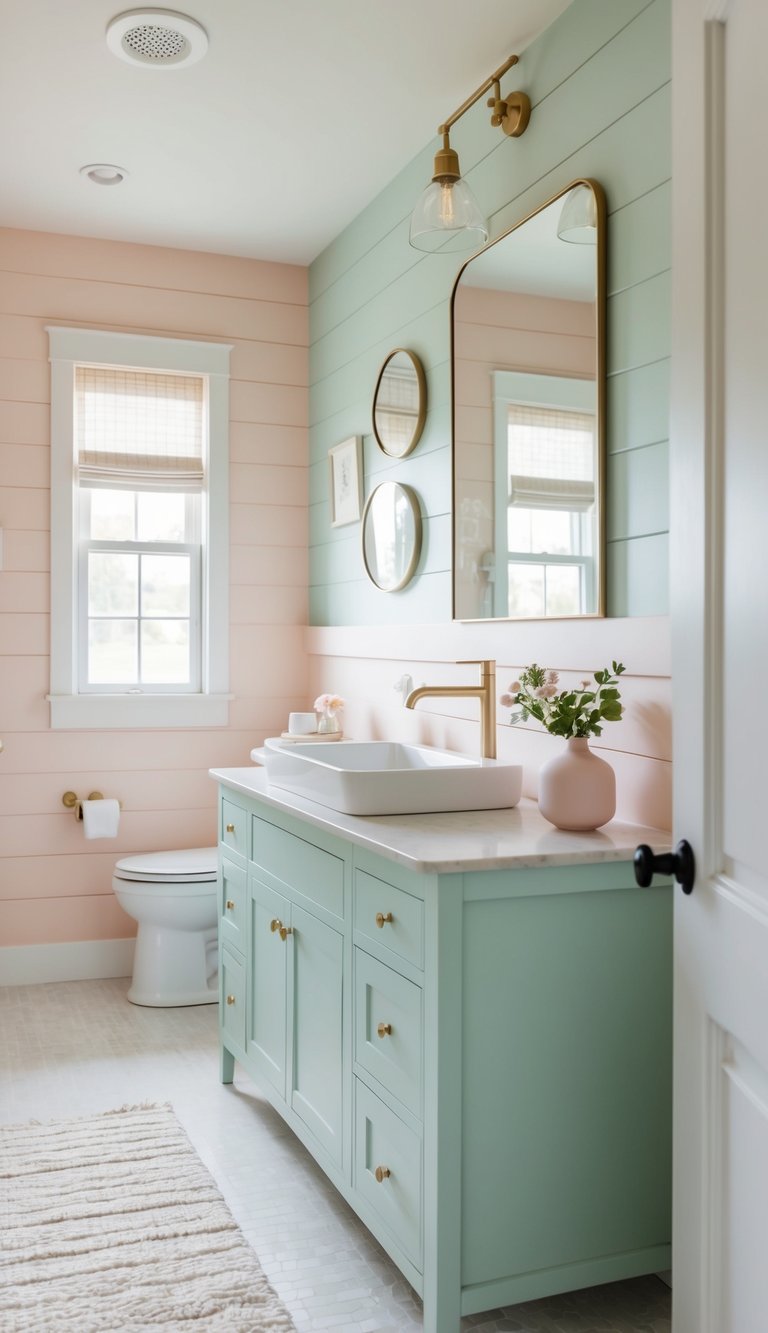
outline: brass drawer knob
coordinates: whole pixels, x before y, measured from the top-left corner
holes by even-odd
[[[393,915],[391,911],[386,913],[378,912],[376,915],[375,920],[377,928],[383,928],[384,924],[393,922]]]
[[[383,1038],[392,1034],[392,1024],[388,1023],[380,1022],[377,1027],[377,1034],[379,1038]]]
[[[226,826],[226,833],[235,833],[235,825],[232,823],[228,823]]]
[[[235,902],[230,899],[226,899],[226,909],[230,911],[234,910],[235,906]]]
[[[235,1004],[236,1000],[235,996],[229,993],[226,998],[226,1003],[231,1006]]]
[[[389,1168],[385,1166],[377,1166],[374,1173],[376,1179],[378,1183],[382,1183],[383,1181],[391,1176],[391,1172]]]
[[[285,941],[288,935],[293,933],[293,927],[286,927],[279,918],[273,918],[270,924],[270,929],[272,933],[279,933],[281,940]]]

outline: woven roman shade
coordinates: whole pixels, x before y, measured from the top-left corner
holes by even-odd
[[[569,410],[545,408],[521,404],[510,404],[508,411],[509,485],[509,503],[528,508],[539,508],[586,512],[595,504],[595,424],[593,415]]]
[[[135,489],[201,491],[205,478],[203,453],[204,379],[200,376],[79,365],[75,367],[75,423],[78,478],[81,485],[92,487],[126,486]]]

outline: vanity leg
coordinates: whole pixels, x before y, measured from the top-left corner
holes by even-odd
[[[234,1072],[235,1058],[229,1050],[222,1045],[220,1048],[220,1080],[222,1084],[233,1084]]]

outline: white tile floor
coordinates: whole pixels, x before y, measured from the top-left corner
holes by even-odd
[[[420,1301],[288,1129],[236,1065],[235,1085],[224,1088],[218,1081],[217,1006],[169,1010],[137,1008],[126,1001],[128,979],[0,988],[0,1123],[70,1117],[146,1101],[171,1103],[200,1155],[210,1169],[272,1283],[288,1307],[300,1333],[405,1333],[422,1327]],[[463,1321],[461,1328],[513,1333],[670,1333],[670,1292],[656,1277],[649,1277],[476,1315]]]

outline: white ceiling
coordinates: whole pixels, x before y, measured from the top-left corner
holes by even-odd
[[[436,128],[512,51],[520,52],[572,2],[567,0],[341,0],[192,0],[182,9],[206,28],[210,44],[204,60],[185,68],[157,70],[127,64],[108,51],[104,33],[109,20],[124,9],[119,0],[0,0],[0,225],[198,249],[304,264],[309,263],[434,136]],[[100,187],[78,174],[82,164],[112,162],[131,173],[120,186]],[[515,87],[513,71],[502,80],[502,92]]]

